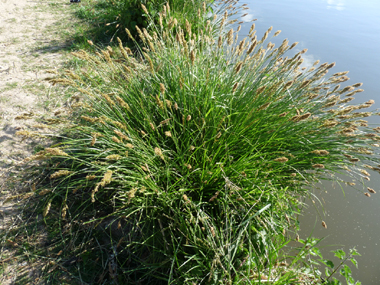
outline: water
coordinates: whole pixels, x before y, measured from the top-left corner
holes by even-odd
[[[336,66],[330,73],[349,70],[348,76],[352,79],[346,84],[363,82],[365,91],[356,96],[354,103],[364,102],[374,98],[376,104],[372,107],[379,108],[380,78],[380,0],[247,0],[238,2],[242,4],[247,3],[250,8],[245,20],[257,18],[256,27],[258,38],[272,25],[274,31],[283,30],[275,42],[277,47],[285,37],[291,42],[299,42],[296,52],[308,47],[305,62],[311,64],[318,59],[322,62],[336,62]],[[348,249],[354,247],[363,255],[357,258],[359,265],[359,270],[353,270],[354,278],[361,281],[363,285],[380,285],[380,178],[377,173],[371,172],[371,181],[366,184],[378,192],[369,198],[352,188],[342,188],[338,185],[323,183],[322,190],[315,190],[323,205],[326,215],[318,216],[315,209],[311,207],[304,212],[304,216],[300,220],[302,237],[307,237],[313,230],[313,237],[326,237],[321,246],[334,245],[341,245],[332,247],[324,247],[323,252],[327,257],[330,250],[338,248]],[[380,125],[380,117],[370,117],[368,121],[374,124]],[[242,26],[241,35],[247,34],[251,24]],[[327,223],[327,230],[321,226],[322,219]]]

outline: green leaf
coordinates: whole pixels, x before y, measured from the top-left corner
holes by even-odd
[[[352,258],[350,259],[353,264],[354,264],[356,268],[358,268],[358,264],[356,260],[357,259]]]
[[[356,250],[355,248],[351,249],[350,248],[350,253],[353,257],[354,256],[356,255],[361,256]]]
[[[337,249],[339,250],[335,250],[331,251],[335,254],[333,255],[337,257],[341,260],[343,260],[346,256],[345,252],[341,249]]]
[[[320,260],[321,262],[330,268],[334,269],[332,268],[334,268],[334,263],[330,260]]]
[[[331,272],[326,266],[325,270],[325,274],[326,276],[330,276],[331,274]]]

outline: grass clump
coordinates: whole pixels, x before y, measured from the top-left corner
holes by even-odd
[[[112,42],[116,37],[120,37],[123,41],[128,42],[125,32],[125,28],[129,29],[133,35],[137,35],[136,24],[140,29],[145,28],[152,24],[151,20],[158,24],[160,18],[168,13],[180,23],[184,25],[186,20],[193,25],[192,29],[197,30],[204,25],[206,21],[199,21],[199,16],[208,17],[207,13],[212,11],[211,5],[214,1],[192,0],[194,1],[176,0],[165,1],[161,0],[150,1],[124,0],[97,0],[85,5],[81,5],[76,11],[76,16],[88,23],[93,27],[86,31],[86,36],[97,42],[106,43]],[[140,6],[144,4],[144,9]]]
[[[361,91],[359,83],[341,89],[340,84],[348,80],[345,72],[339,72],[327,78],[327,74],[334,64],[316,62],[313,67],[302,68],[304,50],[289,58],[285,54],[297,44],[290,45],[286,39],[277,49],[268,40],[272,32],[272,27],[260,39],[256,36],[253,24],[248,37],[237,42],[237,32],[225,25],[229,20],[227,12],[206,23],[206,27],[194,32],[188,25],[181,26],[167,7],[159,23],[150,30],[136,28],[139,40],[127,29],[127,34],[136,44],[135,54],[119,40],[119,47],[107,47],[94,55],[81,51],[74,54],[87,62],[87,69],[51,81],[68,85],[81,95],[82,101],[74,103],[76,125],[67,132],[59,144],[42,150],[28,160],[48,159],[48,175],[38,191],[44,204],[43,216],[50,221],[60,217],[54,229],[63,245],[61,255],[82,260],[85,267],[90,263],[101,274],[95,275],[88,271],[88,282],[120,282],[124,284],[243,284],[268,280],[281,284],[319,280],[320,273],[305,266],[306,251],[315,247],[306,241],[295,254],[290,255],[287,245],[298,228],[296,220],[301,197],[305,197],[313,183],[330,177],[343,183],[335,174],[341,173],[358,180],[370,176],[365,167],[377,171],[375,151],[379,137],[363,119],[373,113],[357,111],[372,106],[372,100],[360,105],[349,105],[349,98]]]

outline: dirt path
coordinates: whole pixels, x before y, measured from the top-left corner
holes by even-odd
[[[49,127],[44,120],[53,116],[62,107],[63,89],[58,89],[51,86],[44,79],[52,76],[45,71],[61,68],[68,54],[64,48],[69,44],[63,39],[67,38],[73,24],[69,22],[71,10],[69,0],[50,1],[0,0],[0,191],[0,231],[1,237],[8,230],[16,219],[18,209],[11,203],[5,203],[6,199],[13,195],[17,194],[16,187],[10,187],[9,179],[15,172],[20,171],[20,166],[23,159],[31,154],[38,142],[27,140],[22,141],[22,137],[16,136],[16,132],[26,130],[41,132],[46,131]],[[2,244],[0,250],[0,284],[23,284],[16,281],[21,266],[14,266],[15,262],[12,262],[12,244]],[[35,279],[35,274],[32,270],[29,277]],[[0,242],[6,242],[8,238],[1,238]]]
[[[62,43],[60,43],[59,27],[64,13],[57,14],[58,11],[64,12],[64,7],[59,7],[50,1],[4,0],[0,0],[0,120],[0,150],[1,154],[0,169],[5,170],[22,159],[30,152],[26,143],[20,143],[20,138],[15,136],[16,130],[22,130],[24,125],[31,126],[36,125],[36,120],[16,120],[17,117],[28,117],[41,118],[47,112],[51,112],[54,107],[54,98],[50,98],[51,88],[43,79],[47,77],[45,70],[59,68],[63,61]]]

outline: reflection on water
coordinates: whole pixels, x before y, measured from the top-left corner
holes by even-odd
[[[372,99],[376,100],[375,108],[379,108],[380,80],[380,0],[375,0],[277,0],[247,0],[238,2],[242,5],[246,3],[250,6],[249,14],[243,19],[247,21],[257,18],[256,25],[258,37],[263,34],[272,25],[274,31],[283,30],[279,37],[271,41],[278,46],[284,38],[288,38],[290,43],[299,41],[296,52],[308,47],[308,52],[304,57],[306,65],[310,65],[318,59],[322,62],[337,62],[336,66],[332,72],[344,71],[349,70],[350,84],[363,82],[365,91],[358,96],[353,103],[364,102]],[[380,178],[377,173],[372,172],[371,179],[366,185],[376,190],[379,194],[374,194],[369,198],[363,195],[363,192],[350,188],[324,183],[315,192],[321,200],[326,214],[323,218],[327,224],[327,230],[321,226],[321,217],[317,217],[315,207],[309,207],[301,218],[301,234],[306,238],[312,231],[315,237],[327,237],[322,243],[325,247],[323,252],[327,255],[329,251],[338,247],[326,247],[330,245],[343,245],[346,250],[355,246],[363,256],[357,258],[359,265],[359,270],[353,270],[354,277],[361,281],[363,285],[380,285]],[[242,27],[241,36],[247,35],[251,22]],[[367,118],[370,123],[380,125],[379,117]],[[359,190],[364,190],[363,186],[357,186]]]
[[[344,10],[345,6],[345,1],[343,0],[327,0],[327,5],[328,3],[327,8],[329,9]]]

